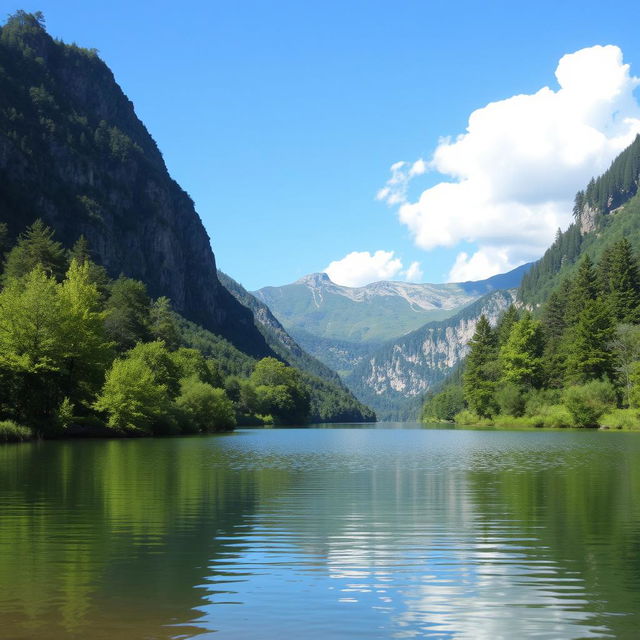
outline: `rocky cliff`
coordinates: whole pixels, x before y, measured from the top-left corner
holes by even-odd
[[[54,228],[58,239],[69,247],[83,233],[87,238],[98,262],[102,263],[113,277],[122,273],[145,282],[152,296],[168,295],[176,309],[187,318],[220,335],[253,356],[274,355],[255,326],[251,312],[240,304],[219,282],[210,241],[191,199],[169,175],[161,153],[109,70],[94,51],[55,41],[47,34],[39,17],[18,11],[0,30],[0,221],[6,222],[13,237],[38,217]]]
[[[380,418],[417,418],[417,414],[411,415],[412,409],[418,411],[421,397],[436,384],[443,380],[467,354],[469,341],[473,335],[477,322],[483,313],[494,326],[503,311],[515,301],[516,289],[493,292],[478,300],[447,320],[429,323],[414,332],[388,343],[363,360],[345,380],[360,400],[375,409]]]

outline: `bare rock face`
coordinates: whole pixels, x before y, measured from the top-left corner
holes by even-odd
[[[480,316],[484,314],[492,325],[496,324],[500,316],[516,300],[516,289],[492,292],[450,318],[442,321],[428,323],[421,328],[380,348],[358,365],[347,379],[348,386],[356,392],[356,396],[383,415],[385,406],[389,407],[391,399],[398,406],[405,404],[407,399],[418,398],[444,379],[466,356],[469,349],[468,344],[473,335]]]
[[[582,235],[595,231],[597,224],[597,219],[600,214],[597,209],[585,203],[580,211],[579,217],[580,231]]]
[[[106,65],[93,52],[56,42],[35,22],[24,17],[23,24],[11,20],[0,30],[0,169],[0,220],[7,222],[11,234],[15,236],[38,217],[55,229],[57,238],[70,247],[81,234],[86,235],[96,260],[104,265],[113,278],[121,274],[144,281],[152,297],[169,296],[175,309],[191,320],[231,340],[239,349],[256,356],[273,354],[254,325],[251,312],[236,301],[219,282],[210,240],[190,198],[168,174],[162,155]]]

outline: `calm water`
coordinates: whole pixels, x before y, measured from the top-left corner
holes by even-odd
[[[222,436],[126,441],[50,442],[0,447],[0,637],[4,639],[74,639],[213,638],[223,640],[389,638],[637,638],[640,627],[640,434],[579,432],[507,432],[422,429],[343,429],[248,430]]]

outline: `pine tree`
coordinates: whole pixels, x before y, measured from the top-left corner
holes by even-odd
[[[581,383],[602,378],[606,376],[613,377],[615,360],[610,346],[615,334],[615,329],[610,312],[605,303],[600,299],[588,301],[580,314],[574,327],[566,334],[567,362],[567,380],[571,383]]]
[[[497,337],[483,313],[478,321],[473,337],[469,343],[470,351],[467,357],[463,381],[464,396],[469,408],[481,417],[489,417],[494,413],[495,409],[494,397],[496,382],[498,376],[497,361]]]
[[[608,268],[610,272],[610,281],[609,302],[612,314],[618,322],[629,323],[636,323],[640,321],[640,275],[637,261],[628,240],[624,238],[614,245]]]
[[[515,323],[507,341],[500,349],[499,354],[503,381],[513,384],[522,389],[539,387],[542,381],[542,358],[544,347],[544,337],[541,322],[532,319],[530,313],[525,313],[519,321]]]
[[[595,299],[597,295],[597,290],[595,272],[592,260],[586,254],[578,266],[577,272],[571,283],[568,295],[567,306],[565,316],[565,321],[568,326],[574,325],[578,320],[581,313],[585,308],[588,302]]]
[[[39,266],[48,274],[61,281],[67,269],[66,254],[61,244],[54,240],[54,232],[38,219],[20,236],[16,245],[7,255],[3,278],[4,283],[10,279],[23,277]]]
[[[504,345],[508,340],[513,327],[519,319],[519,313],[515,306],[512,303],[501,316],[496,328],[497,339],[498,341],[498,346]]]

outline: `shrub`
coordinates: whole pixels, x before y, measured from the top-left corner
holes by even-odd
[[[233,404],[223,389],[215,388],[208,384],[201,381],[195,377],[182,380],[181,387],[181,393],[175,403],[182,415],[186,429],[192,432],[201,432],[224,431],[232,430],[235,426],[236,422]]]
[[[16,423],[10,420],[6,420],[4,421],[0,421],[0,443],[19,442],[30,440],[34,438],[34,433],[30,428],[16,424]]]
[[[496,391],[495,398],[501,413],[510,416],[519,417],[524,414],[526,398],[519,388],[514,383],[505,383]]]
[[[599,422],[603,427],[607,427],[611,429],[617,429],[640,430],[640,411],[636,409],[613,409],[601,417]]]
[[[473,426],[489,426],[493,424],[491,420],[486,418],[481,418],[475,413],[467,409],[462,411],[455,415],[454,420],[457,424]]]
[[[108,414],[108,426],[116,429],[139,430],[146,432],[166,433],[169,429],[170,406],[166,385],[156,383],[156,376],[147,363],[140,359],[130,357],[116,360],[107,374],[102,392],[96,401],[95,408]]]
[[[582,385],[575,385],[567,388],[563,395],[564,405],[572,417],[575,426],[584,427],[598,426],[598,419],[609,409],[614,407],[616,400],[615,390],[610,382],[595,380]]]

